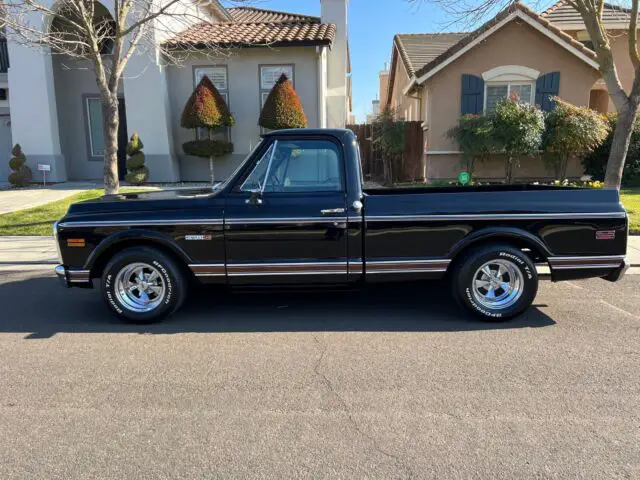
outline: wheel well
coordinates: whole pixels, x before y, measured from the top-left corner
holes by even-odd
[[[151,240],[127,239],[115,243],[110,246],[97,257],[92,266],[90,272],[91,278],[97,278],[101,277],[104,269],[107,264],[116,253],[131,247],[149,247],[160,251],[167,256],[173,259],[176,263],[188,276],[188,278],[194,276],[184,259],[172,249],[158,242]]]
[[[534,242],[522,237],[501,235],[491,237],[483,238],[465,245],[464,247],[457,251],[448,269],[448,273],[454,271],[455,266],[466,253],[473,249],[494,244],[504,244],[522,250],[529,256],[533,263],[547,262],[547,255],[540,246]]]

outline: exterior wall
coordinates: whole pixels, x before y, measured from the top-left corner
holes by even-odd
[[[410,78],[404,65],[399,56],[395,68],[395,73],[393,87],[391,94],[390,106],[395,112],[397,118],[403,118],[407,121],[416,120],[421,120],[419,110],[420,101],[409,97],[403,94],[403,92],[410,82]]]
[[[327,128],[344,128],[346,123],[349,110],[349,98],[348,75],[349,64],[348,39],[347,6],[348,0],[320,0],[321,6],[321,18],[323,23],[336,25],[336,34],[331,48],[327,53],[327,91],[326,95],[327,109]]]
[[[600,76],[597,71],[551,40],[528,25],[514,20],[439,72],[426,83],[430,93],[430,105],[428,141],[430,151],[459,151],[454,141],[446,137],[446,132],[455,125],[460,115],[461,107],[461,78],[463,74],[471,74],[479,76],[489,69],[503,65],[520,65],[535,69],[543,74],[553,71],[560,71],[560,85],[559,96],[570,103],[588,107],[590,90]]]
[[[171,129],[175,151],[179,160],[180,179],[184,181],[206,181],[210,178],[208,160],[183,154],[181,144],[194,138],[194,131],[180,128],[180,117],[185,104],[194,89],[194,66],[203,67],[217,65],[226,65],[228,70],[229,96],[229,105],[237,124],[231,128],[231,139],[234,144],[234,153],[225,157],[216,159],[215,169],[217,181],[228,177],[258,142],[260,138],[260,129],[258,122],[261,109],[259,77],[259,65],[278,64],[293,64],[295,88],[301,99],[310,127],[319,127],[320,123],[319,100],[318,63],[320,59],[315,47],[289,47],[287,48],[259,48],[230,51],[228,56],[217,60],[204,56],[186,61],[182,67],[167,67],[167,86],[169,94]]]
[[[86,97],[91,96],[99,96],[99,91],[90,62],[58,55],[52,57],[54,73],[55,93],[58,104],[57,115],[59,128],[61,149],[65,158],[68,178],[72,180],[94,180],[103,178],[104,160],[102,156],[92,157],[90,153],[88,125],[86,110]],[[123,96],[122,88],[120,90]]]

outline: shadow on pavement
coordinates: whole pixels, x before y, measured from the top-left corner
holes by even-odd
[[[0,321],[0,332],[20,332],[29,333],[26,338],[48,338],[62,332],[79,333],[125,333],[168,334],[190,332],[212,333],[231,332],[301,332],[316,331],[444,332],[547,327],[556,323],[535,306],[518,318],[504,323],[484,323],[467,314],[456,305],[447,288],[436,282],[406,285],[395,285],[371,288],[363,291],[340,291],[233,293],[202,287],[195,290],[175,315],[159,324],[142,326],[123,323],[110,313],[102,302],[99,290],[62,289],[52,277],[32,278],[0,285],[0,303],[2,310]]]

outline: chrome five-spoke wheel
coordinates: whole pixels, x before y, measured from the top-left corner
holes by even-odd
[[[506,309],[515,304],[520,298],[523,292],[524,282],[523,274],[516,264],[508,260],[502,259],[494,259],[483,264],[474,274],[473,279],[472,293],[476,302],[485,307],[496,310]]]
[[[117,274],[115,280],[115,293],[120,304],[127,309],[133,312],[143,313],[151,311],[158,307],[163,300],[166,294],[166,286],[163,277],[157,268],[146,263],[138,262],[124,266]]]

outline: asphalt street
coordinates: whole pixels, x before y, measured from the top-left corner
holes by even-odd
[[[440,284],[380,288],[373,291],[234,295],[199,289],[178,314],[163,324],[144,327],[121,324],[103,306],[97,290],[62,289],[50,273],[50,267],[3,267],[0,273],[0,479],[337,478],[348,479],[455,478],[553,478],[640,479],[640,275],[630,275],[617,284],[594,280],[554,284],[543,282],[534,307],[524,316],[505,324],[485,324],[470,318],[460,311]]]

